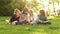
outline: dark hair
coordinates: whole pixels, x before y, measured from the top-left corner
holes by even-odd
[[[44,10],[40,10],[40,14],[41,16],[45,16],[45,11]]]

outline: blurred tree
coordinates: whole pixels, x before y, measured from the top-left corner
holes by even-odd
[[[43,5],[43,4],[45,0],[0,0],[0,15],[7,16],[7,15],[11,15],[12,14],[14,9],[17,8],[21,10],[24,10],[22,9],[26,6],[33,9],[37,14],[37,11],[42,8],[44,8]],[[57,2],[59,6],[59,0],[50,0],[48,1],[52,1],[53,7],[54,7],[54,2]],[[55,8],[53,8],[53,9],[54,9]]]
[[[13,11],[15,8],[19,8],[21,11],[25,6],[25,1],[19,0],[0,0],[0,15],[3,16],[7,16],[12,15]]]
[[[7,6],[11,3],[11,0],[0,0],[0,15],[5,15],[3,16],[8,15],[9,15],[9,10],[7,9],[11,8]]]
[[[41,5],[36,1],[38,0],[29,0],[31,1],[26,1],[27,3],[26,4],[28,8],[33,9],[35,13],[39,13],[37,12],[41,7]]]

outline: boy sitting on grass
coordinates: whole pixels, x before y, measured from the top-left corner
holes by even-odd
[[[45,11],[44,10],[40,10],[39,12],[38,19],[39,17],[38,23],[41,24],[51,24],[50,20],[49,22],[46,16],[45,15]]]

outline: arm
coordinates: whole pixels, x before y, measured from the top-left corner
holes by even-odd
[[[42,19],[41,21],[40,19],[39,22],[43,23]]]
[[[9,22],[12,22],[14,19],[15,15],[12,15],[12,16]]]
[[[19,19],[19,22],[22,22],[26,20],[26,16],[25,15],[21,15]]]

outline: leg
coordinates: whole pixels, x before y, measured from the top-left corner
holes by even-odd
[[[6,24],[11,24],[8,19],[7,21],[6,19]]]
[[[43,24],[51,24],[51,22],[49,21],[44,21]]]
[[[42,24],[42,23],[38,21],[37,24]]]
[[[17,22],[16,25],[18,25],[22,24],[22,22]]]
[[[48,20],[47,24],[51,24],[50,20],[49,22]]]
[[[51,24],[51,22],[49,21],[45,21],[41,22],[36,23],[38,24]]]
[[[12,24],[14,25],[18,22],[16,21],[12,22]]]

